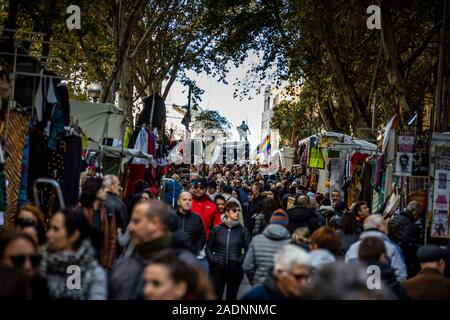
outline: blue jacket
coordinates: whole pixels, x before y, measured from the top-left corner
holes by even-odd
[[[363,239],[370,237],[374,237],[378,238],[384,242],[386,249],[386,254],[389,261],[388,265],[395,270],[396,277],[398,281],[406,280],[407,276],[407,270],[404,258],[401,250],[399,246],[392,241],[383,233],[379,231],[375,230],[370,230],[362,233],[359,241],[350,246],[345,256],[345,262],[356,263],[358,262],[358,255],[359,247]]]
[[[165,197],[164,201],[171,206],[173,202],[174,203],[174,207],[177,207],[177,200],[181,192],[182,188],[181,184],[177,181],[173,182],[174,181],[168,181],[165,186]]]
[[[248,205],[248,201],[249,202],[247,193],[244,188],[240,187],[242,188],[237,189],[239,192],[239,196],[241,203],[245,204],[246,202]]]
[[[273,274],[273,268],[269,270],[265,283],[257,285],[250,290],[242,299],[243,300],[284,300],[286,299],[278,287],[276,281],[275,277]]]

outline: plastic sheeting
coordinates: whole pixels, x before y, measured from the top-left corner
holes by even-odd
[[[122,110],[112,104],[81,102],[72,102],[70,104],[70,112],[74,122],[78,121],[78,124],[82,130],[86,133],[88,137],[100,143],[106,138],[117,139],[122,141],[123,137],[123,124],[125,120],[125,116]]]

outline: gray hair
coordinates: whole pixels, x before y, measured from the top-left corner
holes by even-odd
[[[117,176],[110,174],[103,176],[103,181],[105,188],[109,189],[113,183],[114,179],[120,179]]]
[[[369,290],[367,283],[368,275],[364,267],[360,265],[351,264],[347,264],[343,262],[334,262],[336,263],[327,264],[322,267],[312,276],[311,281],[307,286],[303,296],[307,300],[385,300],[391,297],[385,284],[382,281],[381,289],[375,290]]]
[[[304,250],[295,245],[291,244],[287,244],[275,255],[274,260],[274,271],[282,271],[286,272],[290,271],[294,264],[295,265],[310,266],[310,257],[308,253]]]

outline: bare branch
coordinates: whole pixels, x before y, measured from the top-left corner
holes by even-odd
[[[155,19],[147,29],[142,37],[131,54],[130,53],[130,58],[134,58],[134,57],[137,53],[144,42],[148,37],[154,31],[161,19],[166,13],[172,3],[172,0],[168,1],[167,2],[164,8],[163,8]]]

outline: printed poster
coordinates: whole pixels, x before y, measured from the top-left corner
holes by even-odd
[[[395,175],[402,176],[412,176],[413,166],[413,155],[414,149],[415,137],[413,133],[408,131],[404,132],[400,131],[398,136],[397,145],[396,162],[395,171]]]
[[[448,217],[450,206],[450,170],[435,170],[434,181],[433,204],[433,210],[432,225],[431,236],[433,237],[448,238],[448,230],[449,226],[448,221]]]

